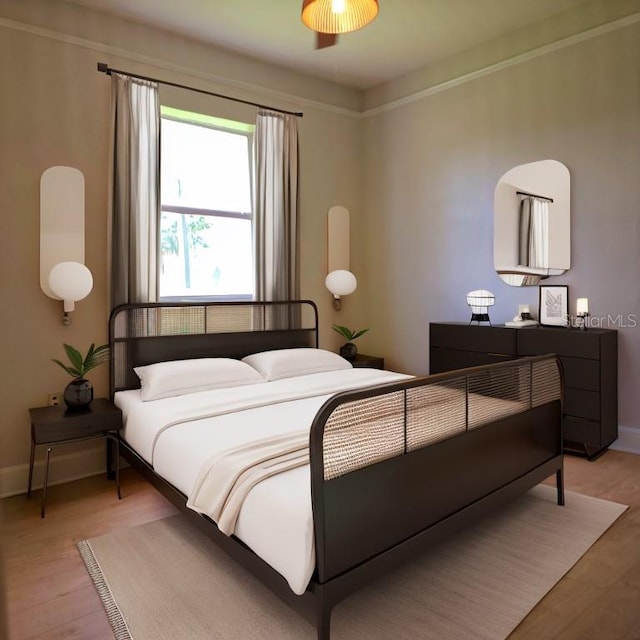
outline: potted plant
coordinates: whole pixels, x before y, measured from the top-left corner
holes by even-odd
[[[57,359],[51,359],[74,378],[64,390],[64,400],[69,410],[79,410],[88,408],[93,398],[93,388],[90,382],[84,377],[88,372],[109,359],[109,344],[96,347],[93,342],[84,357],[79,351],[69,344],[62,344],[70,364],[65,364]]]
[[[352,360],[356,358],[357,354],[357,348],[353,341],[366,333],[369,329],[352,330],[344,326],[333,324],[331,328],[344,337],[347,341],[339,350],[341,356],[348,360]]]

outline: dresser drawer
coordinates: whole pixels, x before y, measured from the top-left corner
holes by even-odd
[[[580,443],[598,448],[602,445],[600,441],[601,435],[601,422],[581,419],[570,416],[565,416],[564,421],[564,425],[563,436],[564,440]]]
[[[565,387],[564,410],[565,415],[570,416],[599,421],[600,419],[600,394],[596,392]]]
[[[482,326],[441,322],[430,324],[430,372],[434,373],[510,360],[517,362],[517,358],[554,353],[561,359],[564,373],[564,397],[563,412],[565,416],[567,451],[592,457],[617,438],[617,332],[609,329],[590,328],[585,331],[560,327],[536,327],[516,329],[502,326]]]
[[[476,352],[513,356],[515,355],[515,341],[514,330],[508,328],[470,325],[441,324],[434,323],[430,325],[430,346]]]
[[[565,356],[561,356],[560,359],[563,366],[566,386],[581,389],[600,392],[600,365],[599,361]]]
[[[552,353],[562,356],[569,356],[596,360],[600,359],[600,335],[594,332],[565,329],[541,328],[534,329],[522,329],[517,332],[517,352],[519,356],[538,355]]]
[[[430,351],[430,355],[429,370],[431,374],[439,373],[452,370],[494,363],[512,359],[511,355],[504,355],[492,354],[454,349],[433,347]]]

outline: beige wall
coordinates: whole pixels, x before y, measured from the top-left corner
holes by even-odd
[[[2,410],[0,476],[4,470],[6,493],[26,485],[29,439],[28,407],[46,405],[48,392],[61,390],[70,379],[49,359],[63,356],[63,341],[86,349],[91,342],[103,343],[107,338],[107,215],[110,78],[96,71],[96,62],[104,61],[115,67],[164,78],[304,113],[299,123],[301,166],[301,196],[302,296],[316,300],[320,308],[322,344],[335,349],[341,341],[329,328],[334,316],[329,293],[323,288],[326,269],[326,213],[332,205],[343,204],[359,215],[363,192],[361,163],[362,123],[353,109],[359,104],[359,93],[331,83],[315,80],[162,32],[127,23],[54,0],[0,0],[0,181],[2,303],[0,307],[0,333],[3,337],[0,396]],[[77,304],[70,327],[61,325],[62,304],[46,297],[39,288],[39,179],[45,169],[54,165],[70,165],[84,172],[86,193],[86,263],[94,275],[94,288],[89,297]],[[255,120],[255,109],[240,104],[173,89],[162,88],[162,103],[250,122]],[[54,454],[54,463],[69,455],[68,463],[78,465],[77,474],[85,473],[87,465],[101,464],[101,453],[93,453],[89,463],[81,460],[83,451],[96,451],[96,444],[59,448]],[[108,394],[107,366],[90,373],[97,395]],[[53,464],[52,481],[70,470]],[[227,75],[234,86],[209,80]]]
[[[628,427],[640,427],[640,289],[637,283],[640,272],[640,213],[637,190],[640,173],[640,21],[629,20],[629,25],[540,55],[367,118],[365,124],[366,225],[358,229],[363,239],[357,267],[366,274],[365,297],[367,316],[375,320],[370,349],[384,354],[390,365],[414,373],[428,372],[428,323],[434,321],[468,321],[465,292],[483,287],[496,293],[496,305],[491,311],[492,321],[499,323],[514,317],[519,303],[528,303],[537,310],[538,287],[513,288],[501,282],[493,268],[493,194],[496,183],[507,169],[534,160],[555,159],[564,163],[571,172],[571,270],[545,282],[567,284],[573,314],[577,297],[589,297],[592,320],[619,330],[619,423]]]
[[[0,333],[3,337],[0,468],[7,493],[25,486],[29,444],[28,407],[44,404],[48,392],[61,390],[69,379],[49,360],[62,354],[63,341],[81,346],[107,340],[107,193],[110,80],[95,70],[97,62],[306,113],[300,122],[302,295],[319,303],[322,346],[337,348],[341,339],[329,329],[332,321],[372,330],[358,342],[361,351],[384,356],[391,367],[415,373],[428,372],[428,322],[468,319],[464,293],[485,286],[498,295],[491,317],[498,323],[513,316],[519,302],[537,307],[537,288],[509,288],[493,273],[493,191],[498,178],[514,165],[546,158],[558,159],[570,168],[572,184],[572,268],[553,282],[569,284],[571,301],[587,295],[593,316],[640,317],[640,292],[636,283],[640,267],[640,222],[636,193],[640,164],[640,25],[632,19],[613,31],[604,30],[498,67],[480,68],[640,10],[640,0],[596,0],[585,15],[533,28],[363,93],[56,0],[0,0],[0,181],[2,304],[0,308]],[[60,324],[61,305],[43,295],[39,287],[39,180],[43,170],[59,163],[82,169],[86,180],[86,261],[96,279],[92,295],[78,304],[70,328]],[[337,203],[351,209],[352,266],[360,285],[337,315],[323,284],[326,267],[326,211]],[[640,328],[620,326],[620,424],[640,429]],[[253,109],[230,102],[163,88],[164,103],[252,122]],[[101,466],[101,452],[90,445],[70,449],[79,474]],[[107,394],[107,371],[105,366],[91,375],[98,394]],[[463,83],[454,78],[472,73]]]

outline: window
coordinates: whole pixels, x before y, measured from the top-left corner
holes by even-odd
[[[162,107],[161,138],[161,206],[159,294],[161,300],[202,298],[217,299],[251,299],[254,288],[252,246],[251,151],[254,126]]]

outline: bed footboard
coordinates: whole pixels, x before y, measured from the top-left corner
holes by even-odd
[[[558,480],[558,502],[562,504],[562,372],[556,356],[541,356],[424,377],[341,394],[329,399],[315,418],[311,431],[310,454],[317,562],[316,587],[320,600],[324,600],[321,627],[328,628],[328,608],[372,577],[415,553],[420,546],[487,512],[513,495],[523,492],[555,472]]]

